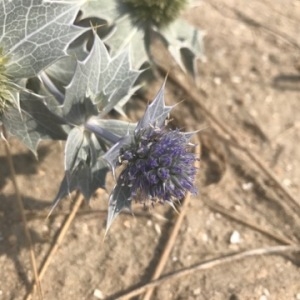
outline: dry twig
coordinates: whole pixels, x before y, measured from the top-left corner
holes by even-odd
[[[164,284],[169,281],[181,278],[192,274],[192,273],[205,270],[219,266],[223,264],[229,263],[249,257],[263,255],[270,255],[279,254],[292,251],[296,252],[300,251],[300,246],[284,246],[275,246],[263,248],[259,248],[236,253],[230,254],[220,257],[206,261],[200,263],[195,265],[164,276],[161,278],[150,282],[127,293],[121,296],[114,298],[116,300],[123,300],[132,298],[141,294],[146,290],[150,288],[154,288],[160,285]]]
[[[44,261],[40,269],[38,276],[38,277],[40,281],[43,277],[47,269],[50,264],[51,260],[61,244],[73,220],[82,203],[84,199],[80,194],[81,193],[77,192],[74,204],[70,213],[66,219],[62,227],[61,227],[56,239]],[[26,300],[30,300],[32,296],[32,293],[29,293],[26,298]],[[32,288],[32,291],[34,291],[36,287],[35,284]]]

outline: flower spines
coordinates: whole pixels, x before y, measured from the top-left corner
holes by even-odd
[[[3,51],[1,47],[0,49],[0,116],[4,113],[9,106],[13,104],[12,88],[9,80],[5,73],[5,66],[8,61],[7,57],[3,55]]]
[[[190,145],[186,137],[177,130],[172,131],[165,128],[153,128],[149,130],[140,129],[135,135],[134,140],[130,145],[121,148],[119,163],[124,164],[124,168],[120,175],[120,179],[123,184],[130,187],[131,195],[131,199],[137,200],[143,202],[148,200],[157,201],[172,201],[176,199],[181,199],[187,191],[194,193],[195,189],[193,184],[196,172],[196,168],[194,167],[195,155],[190,152]]]
[[[164,27],[168,25],[176,19],[181,12],[185,7],[188,1],[186,0],[122,0],[122,2],[125,6],[126,9],[130,12],[133,22],[139,25],[145,25],[149,23],[158,27],[159,28]]]

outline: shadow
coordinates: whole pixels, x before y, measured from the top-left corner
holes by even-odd
[[[28,249],[27,241],[25,237],[23,224],[16,200],[14,195],[7,196],[1,195],[0,198],[0,226],[1,230],[0,253],[0,257],[4,255],[13,261],[15,268],[15,272],[25,287],[27,292],[30,291],[32,283],[28,276],[28,269],[20,258],[20,253],[24,248]],[[38,199],[34,199],[29,197],[23,197],[25,209],[38,209],[40,210],[49,208],[49,204]],[[42,244],[48,242],[34,230],[30,228],[30,233],[33,245],[38,244]]]
[[[222,179],[226,171],[227,160],[226,155],[225,148],[221,142],[217,139],[212,137],[212,135],[215,135],[215,132],[210,130],[199,135],[199,137],[201,148],[201,156],[200,158],[201,170],[202,175],[197,175],[200,176],[204,186],[208,186],[210,185],[219,183]]]
[[[245,129],[247,131],[255,137],[257,137],[260,141],[265,143],[268,142],[269,142],[269,140],[268,138],[265,134],[261,129],[260,127],[255,124],[252,123],[245,120],[243,122],[243,126]]]
[[[292,262],[295,266],[300,267],[300,252],[293,252],[289,254],[282,254],[282,258],[283,257],[288,260]]]
[[[12,156],[15,169],[16,174],[28,175],[35,174],[38,172],[39,165],[43,161],[50,151],[50,150],[48,146],[40,146],[38,150],[38,161],[32,152],[28,150],[28,152],[20,154],[16,154]],[[9,170],[7,164],[7,160],[6,156],[0,156],[0,164],[1,168],[0,179],[0,189],[3,188],[7,181],[7,180],[10,176]]]
[[[279,90],[286,91],[284,90],[295,91],[300,91],[300,75],[298,74],[281,74],[273,78],[272,86],[277,89]]]
[[[224,169],[221,165],[219,161],[212,154],[212,149],[209,149],[204,143],[202,144],[201,145],[201,161],[205,163],[207,167],[205,169],[205,186],[218,183],[222,178],[224,173]]]

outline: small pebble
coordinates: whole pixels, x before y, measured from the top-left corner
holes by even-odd
[[[246,182],[248,183],[244,183],[242,184],[242,188],[244,191],[248,191],[252,189],[253,187],[253,183],[251,182]]]
[[[231,235],[230,238],[230,243],[233,244],[237,244],[241,242],[240,233],[238,231],[234,230]]]
[[[161,226],[160,228],[159,224],[155,223],[154,227],[157,234],[160,235],[161,235]]]
[[[93,295],[95,298],[100,299],[104,299],[104,295],[103,295],[102,291],[98,290],[100,289],[95,289]]]
[[[201,291],[201,288],[195,288],[197,289],[193,290],[193,295],[196,296],[200,295]]]
[[[237,211],[241,211],[242,207],[240,205],[236,204],[235,206],[234,204],[234,210]]]
[[[207,234],[205,233],[203,233],[202,236],[202,241],[206,243],[208,242],[209,238]]]
[[[268,289],[264,288],[263,290],[263,294],[268,297],[270,296],[270,293]]]
[[[300,300],[300,293],[297,293],[295,297],[296,300]]]
[[[286,178],[285,178],[282,183],[283,183],[284,186],[289,187],[290,187],[292,183],[290,179]]]
[[[242,80],[241,77],[237,76],[233,76],[231,79],[232,83],[238,84],[241,83]]]
[[[129,220],[125,220],[127,221],[124,221],[123,225],[127,228],[131,228],[131,225]]]
[[[213,80],[216,85],[220,85],[222,82],[221,78],[219,77],[215,77]]]

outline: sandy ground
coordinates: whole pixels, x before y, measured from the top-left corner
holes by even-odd
[[[281,184],[293,195],[299,206],[300,178],[300,2],[295,0],[216,1],[199,1],[199,6],[185,14],[188,20],[205,32],[206,59],[200,62],[198,84],[201,101],[217,119],[222,121],[238,137],[238,142],[247,147],[278,179]],[[227,136],[216,129],[202,112],[194,109],[188,97],[170,81],[167,86],[167,101],[170,105],[185,99],[174,111],[173,117],[178,124],[192,130],[207,128],[200,132],[201,150],[201,167],[197,176],[198,196],[193,196],[187,209],[185,218],[163,274],[168,274],[210,259],[215,259],[234,252],[286,244],[299,244],[300,236],[299,211],[243,150],[230,143]],[[89,206],[84,205],[80,210],[42,280],[42,286],[45,300],[64,299],[113,299],[132,288],[146,283],[150,280],[177,216],[169,207],[157,206],[146,213],[139,205],[134,206],[135,217],[123,214],[115,222],[104,240],[104,235],[108,193],[99,190]],[[222,263],[202,271],[192,272],[179,279],[166,281],[155,290],[152,299],[184,299],[235,300],[300,299],[299,253],[284,252],[280,255],[260,255]],[[63,174],[63,146],[56,142],[42,142],[39,152],[39,161],[35,160],[32,154],[15,140],[10,140],[17,176],[25,206],[38,264],[44,260],[72,204],[67,198],[49,220],[45,219],[52,199],[55,195]],[[28,251],[2,144],[0,148],[0,299],[22,300],[30,288],[32,276]],[[152,98],[164,79],[153,82],[146,94],[148,99]],[[147,101],[135,99],[141,113]],[[113,183],[110,179],[108,186],[108,192]],[[134,118],[133,110],[128,113]]]

